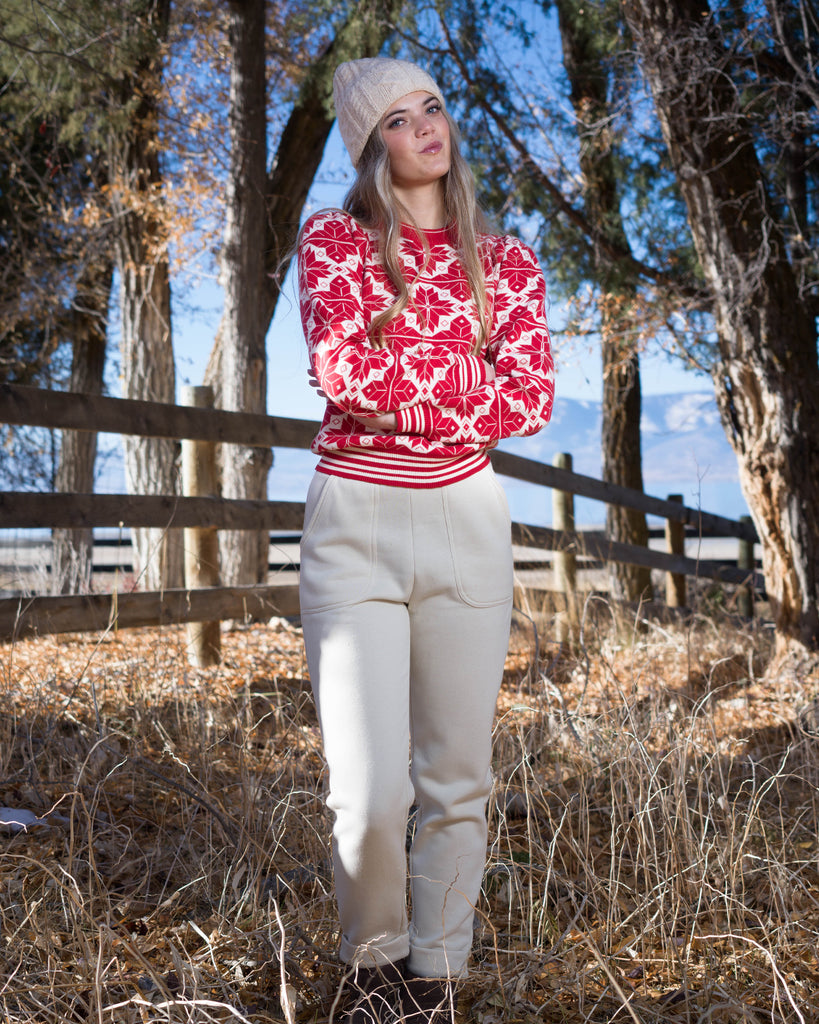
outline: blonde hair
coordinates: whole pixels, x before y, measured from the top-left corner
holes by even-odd
[[[369,137],[357,165],[357,176],[343,203],[343,209],[365,226],[378,231],[379,251],[385,271],[399,295],[389,308],[373,318],[369,331],[371,342],[375,348],[387,347],[384,332],[388,324],[412,302],[411,293],[412,281],[407,281],[398,253],[402,222],[407,222],[418,231],[429,257],[429,248],[425,235],[393,192],[388,153],[379,128],[375,127]],[[489,330],[484,266],[481,257],[479,234],[488,232],[487,222],[476,201],[474,181],[469,167],[460,152],[460,137],[456,126],[447,112],[443,111],[450,128],[451,146],[450,168],[444,179],[445,212],[456,233],[459,260],[466,276],[478,313],[479,328],[473,351],[477,354],[486,342]],[[419,274],[427,267],[427,259]]]

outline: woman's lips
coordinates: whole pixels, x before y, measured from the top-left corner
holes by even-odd
[[[422,150],[422,154],[436,154],[442,150],[443,144],[439,141],[435,141],[427,146]]]

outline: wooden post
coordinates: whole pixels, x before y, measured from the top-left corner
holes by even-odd
[[[217,530],[213,528],[185,528],[184,533],[184,552],[185,587],[188,591],[219,585],[219,560]],[[193,497],[218,496],[215,443],[206,441],[182,440],[182,469],[183,495]],[[187,623],[188,659],[193,666],[203,668],[214,666],[221,661],[220,621]],[[212,408],[214,400],[212,387],[185,386],[182,390],[182,404],[198,408]]]
[[[669,608],[681,608],[686,606],[687,600],[685,575],[666,572],[666,603]],[[678,555],[685,555],[685,524],[677,520],[665,519],[665,531],[666,549],[668,553]],[[683,497],[679,494],[672,494],[667,496],[667,501],[683,504]]]
[[[754,600],[753,585],[745,584],[738,587],[736,597],[738,614],[745,618],[752,618],[754,613]],[[739,542],[737,565],[740,570],[746,570],[749,574],[755,570],[754,542],[740,537]],[[751,525],[753,521],[749,515],[742,515],[739,522]]]
[[[574,642],[578,634],[579,620],[577,605],[576,551],[573,543],[571,547],[554,553],[554,563],[556,587],[562,598],[562,606],[556,617],[556,627],[557,639],[561,642]],[[553,489],[553,528],[558,532],[575,533],[574,494]],[[573,460],[570,453],[559,453],[554,457],[553,466],[572,471]]]

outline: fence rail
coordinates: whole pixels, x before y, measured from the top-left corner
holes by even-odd
[[[142,436],[146,437],[199,440],[217,443],[233,443],[256,447],[308,448],[320,424],[311,421],[151,402],[45,390],[2,383],[0,387],[0,421],[8,424]]]
[[[36,389],[5,384],[0,385],[0,422],[53,429],[91,431],[269,447],[308,448],[318,428],[317,422]],[[286,530],[300,530],[305,506],[300,502],[230,500],[214,497],[32,493],[12,492],[0,494],[0,529],[135,527]],[[291,583],[278,586],[230,587],[105,595],[36,596],[0,599],[0,640],[27,634],[99,629],[113,623],[123,627],[163,622],[195,622],[253,614],[297,614],[297,596]],[[752,526],[627,488],[501,451],[494,451],[490,457],[497,473],[570,495],[577,495],[638,510],[696,531],[698,535],[736,538],[746,549],[758,540]],[[745,568],[728,563],[687,558],[680,551],[666,552],[614,542],[597,533],[559,530],[514,523],[512,540],[516,545],[648,567],[678,576],[697,576],[762,590],[765,582],[744,557]]]
[[[245,620],[251,618],[297,615],[299,611],[298,586],[293,584],[238,587],[218,587],[196,590],[177,589],[160,591],[83,595],[50,596],[42,595],[0,600],[0,638],[11,640],[27,636],[75,632],[104,631],[109,629],[217,621],[221,619]]]
[[[181,528],[208,528],[245,530],[300,530],[303,522],[304,502],[293,502],[199,497],[102,494],[77,494],[6,492],[0,495],[0,528],[59,528],[63,529],[124,527]]]

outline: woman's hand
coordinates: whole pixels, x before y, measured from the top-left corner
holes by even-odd
[[[364,426],[377,433],[384,433],[396,430],[397,422],[395,412],[377,414],[349,414]],[[314,368],[310,366],[308,370],[308,379],[311,386],[316,389],[321,397],[327,398],[316,375]]]
[[[328,397],[323,390],[312,365],[310,365],[308,369],[308,379],[310,386],[316,389],[319,396],[326,399]]]
[[[485,383],[493,383],[496,378],[496,372],[494,364],[485,361],[485,366],[484,370],[485,376]]]
[[[396,413],[392,412],[379,414],[370,415],[354,414],[350,413],[351,416],[363,425],[374,432],[379,433],[387,433],[395,430],[397,425]]]

